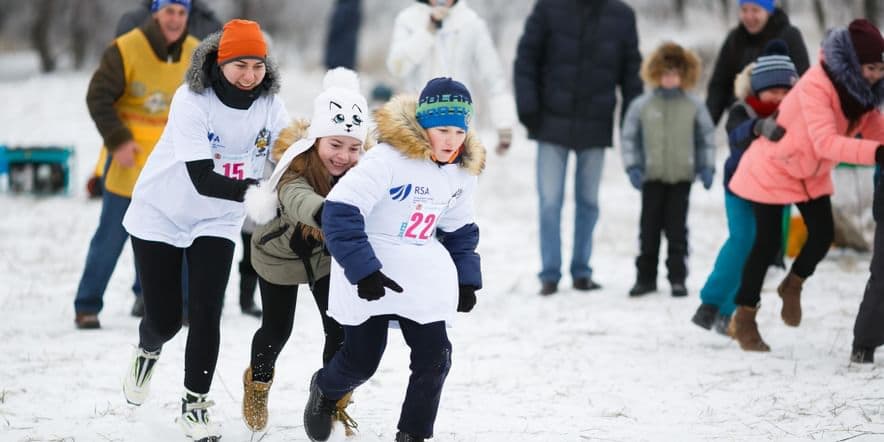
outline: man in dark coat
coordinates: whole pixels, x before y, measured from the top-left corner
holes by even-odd
[[[788,17],[783,10],[774,7],[774,0],[740,0],[740,24],[730,31],[720,50],[708,85],[706,105],[714,123],[717,125],[722,115],[735,101],[733,85],[736,77],[745,67],[759,56],[768,42],[775,39],[781,39],[786,42],[791,57],[800,76],[809,68],[808,54],[800,31],[790,24]]]
[[[561,252],[560,229],[566,167],[570,152],[575,151],[577,159],[575,190],[576,207],[574,243],[570,269],[574,289],[591,290],[600,286],[592,280],[592,270],[589,265],[592,249],[592,235],[599,214],[598,191],[604,160],[605,148],[612,145],[616,90],[619,85],[623,100],[620,109],[625,110],[631,100],[642,92],[642,84],[638,74],[641,62],[634,11],[621,0],[538,0],[526,22],[518,47],[514,68],[514,83],[519,119],[528,131],[529,138],[538,140],[537,177],[539,200],[542,269],[539,275],[542,296],[555,293],[561,276]]]

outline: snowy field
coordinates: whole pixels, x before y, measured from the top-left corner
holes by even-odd
[[[559,294],[545,299],[537,295],[539,263],[533,144],[519,134],[509,156],[490,155],[477,200],[485,284],[474,312],[461,316],[451,332],[454,364],[447,381],[436,426],[436,441],[728,440],[884,440],[884,385],[880,363],[873,370],[855,371],[848,364],[853,322],[867,277],[869,256],[833,251],[806,285],[804,320],[798,329],[787,328],[778,317],[780,302],[773,289],[783,273],[769,278],[759,319],[762,334],[774,350],[768,354],[744,353],[732,340],[698,328],[688,321],[699,303],[697,295],[725,236],[722,188],[718,176],[711,192],[694,185],[689,223],[691,247],[688,299],[672,299],[661,268],[661,293],[631,300],[626,294],[633,281],[640,196],[628,184],[616,149],[608,152],[601,193],[602,208],[592,265],[603,290],[587,293],[572,291],[566,275]],[[125,404],[119,383],[137,336],[138,320],[129,316],[133,262],[130,247],[126,248],[106,294],[101,331],[77,331],[73,325],[73,299],[101,204],[85,197],[80,190],[95,161],[100,140],[84,106],[88,73],[61,74],[0,82],[0,144],[73,144],[77,149],[76,195],[47,198],[0,195],[0,313],[0,441],[184,441],[174,421],[182,392],[184,331],[166,346],[154,377],[150,399],[138,409]],[[279,360],[270,402],[271,423],[263,441],[306,441],[301,417],[310,375],[320,366],[321,326],[311,296],[300,296],[293,335]],[[247,441],[252,436],[240,419],[241,376],[248,363],[250,341],[259,321],[240,314],[237,303],[238,275],[233,267],[223,319],[222,345],[212,392],[214,419],[222,425],[224,441]],[[392,441],[408,374],[408,357],[402,336],[394,331],[377,376],[356,392],[351,414],[361,425],[355,441]],[[322,73],[288,73],[283,82],[283,94],[292,115],[305,115]],[[565,267],[569,258],[573,208],[569,192],[564,215]]]

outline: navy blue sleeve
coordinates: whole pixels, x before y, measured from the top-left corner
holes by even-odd
[[[452,232],[438,231],[438,237],[443,246],[447,249],[453,260],[457,269],[459,284],[472,286],[477,290],[482,289],[482,282],[480,262],[480,257],[475,250],[478,244],[479,238],[479,227],[474,223],[470,223]]]
[[[753,132],[753,127],[757,119],[751,117],[742,106],[735,106],[730,109],[725,127],[728,134],[730,153],[724,164],[724,177],[726,187],[735,172],[741,158],[746,150],[757,137]]]
[[[745,150],[754,141],[756,137],[752,131],[756,119],[749,119],[730,130],[728,134],[729,142],[732,150],[736,149]]]
[[[342,266],[349,281],[354,284],[375,271],[380,270],[382,266],[369,243],[365,229],[364,219],[358,208],[348,204],[326,200],[323,207],[321,223],[326,246],[333,258]]]

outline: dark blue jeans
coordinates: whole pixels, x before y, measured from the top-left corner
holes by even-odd
[[[397,429],[422,438],[431,438],[445,379],[450,369],[452,347],[447,335],[445,323],[441,321],[422,325],[410,320],[396,316],[379,316],[371,318],[357,326],[344,326],[344,346],[320,372],[317,378],[318,388],[326,397],[337,400],[364,383],[375,373],[385,349],[390,320],[398,320],[405,340],[411,351],[411,374]]]
[[[97,229],[90,243],[85,266],[78,288],[75,301],[75,312],[80,313],[99,313],[103,307],[103,296],[128,236],[122,224],[123,218],[131,199],[113,193],[105,189],[102,195],[102,208]],[[135,295],[140,296],[142,291],[137,270],[132,289]]]

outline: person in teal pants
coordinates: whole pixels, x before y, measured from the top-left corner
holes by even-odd
[[[692,318],[692,322],[708,330],[713,328],[721,334],[727,334],[727,327],[735,307],[734,300],[741,281],[742,270],[754,242],[756,227],[752,203],[732,193],[728,186],[743,154],[759,135],[775,141],[779,139],[786,133],[775,121],[777,106],[798,78],[795,67],[788,55],[788,48],[783,40],[773,40],[766,46],[762,55],[753,63],[747,66],[735,81],[735,90],[738,100],[730,110],[726,125],[731,153],[725,164],[725,206],[729,232],[729,236],[720,250],[710,274],[700,293],[701,304]]]

